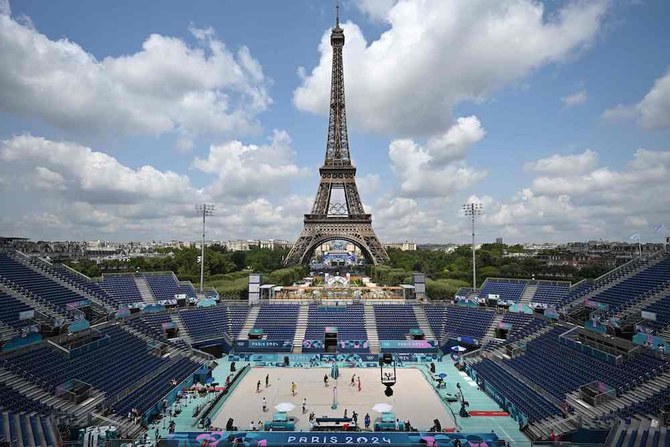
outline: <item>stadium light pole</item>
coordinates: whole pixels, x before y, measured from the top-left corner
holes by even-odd
[[[475,244],[475,221],[477,216],[481,215],[482,209],[482,203],[469,203],[462,206],[465,216],[470,216],[472,225],[472,263],[473,289],[476,290],[477,289],[476,276],[476,267]]]
[[[208,204],[196,204],[196,210],[202,217],[202,243],[201,247],[200,268],[200,293],[203,293],[204,287],[204,275],[205,253],[205,246],[206,224],[206,217],[213,215],[214,205]]]

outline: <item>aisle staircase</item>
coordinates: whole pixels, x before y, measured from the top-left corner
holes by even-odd
[[[365,319],[365,326],[367,334],[368,341],[370,348],[370,353],[379,353],[380,347],[378,335],[377,330],[375,314],[373,305],[369,304],[364,305]]]
[[[304,339],[308,322],[309,312],[309,304],[305,303],[301,303],[297,319],[297,324],[295,333],[293,341],[293,353],[302,353],[302,346]]]
[[[179,331],[179,336],[188,346],[192,346],[193,340],[185,324],[182,319],[180,314],[178,313],[171,313],[170,316],[172,320],[176,325]]]
[[[416,319],[420,329],[423,331],[426,340],[436,340],[436,338],[429,323],[427,316],[423,307],[419,305],[414,305],[413,308]]]
[[[250,308],[250,309],[244,324],[242,328],[238,337],[239,340],[248,340],[248,334],[250,330],[254,328],[256,319],[260,311],[260,306],[254,306]]]
[[[526,286],[520,299],[519,304],[524,305],[529,305],[536,292],[538,287],[538,284],[530,284],[530,283],[526,285]]]
[[[503,318],[504,318],[504,314],[496,314],[488,328],[486,334],[485,332],[484,341],[485,342],[495,338],[496,333],[495,332],[498,327],[499,323],[502,322]]]
[[[151,304],[156,303],[155,298],[145,278],[141,276],[134,276],[134,280],[139,291],[143,301]]]

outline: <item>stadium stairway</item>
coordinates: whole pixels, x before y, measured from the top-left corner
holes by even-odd
[[[40,258],[32,258],[20,252],[16,251],[9,254],[12,259],[30,269],[43,276],[80,295],[83,299],[87,299],[91,301],[93,307],[102,314],[106,314],[114,310],[109,304],[104,302],[84,289],[69,281],[65,281],[62,277],[54,273],[52,265],[46,261]]]
[[[0,367],[0,382],[29,399],[39,402],[52,408],[57,412],[66,415],[74,417],[75,421],[85,422],[90,412],[106,399],[105,393],[97,389],[93,388],[92,393],[92,397],[83,403],[78,405],[67,401],[50,393],[26,379],[3,367]]]
[[[141,276],[135,276],[134,279],[136,285],[139,291],[143,301],[150,304],[156,303],[156,300],[145,278]]]
[[[670,386],[670,370],[660,374],[652,379],[637,386],[615,398],[596,407],[591,406],[580,399],[579,391],[574,391],[566,395],[566,400],[575,410],[575,412],[583,416],[583,420],[595,420],[619,411],[642,400],[650,398],[654,396]]]
[[[238,339],[241,340],[248,340],[248,333],[253,329],[256,322],[257,317],[260,311],[260,306],[254,306],[250,308],[250,309],[244,324],[239,334]]]
[[[304,339],[308,323],[309,313],[309,303],[301,303],[297,319],[295,335],[293,341],[293,353],[302,353],[302,346]]]
[[[426,313],[423,307],[424,306],[414,305],[413,308],[416,320],[420,328],[423,332],[426,340],[437,340],[428,321]]]
[[[629,425],[623,421],[619,421],[618,425],[611,430],[604,444],[605,447],[664,447],[668,438],[668,427],[661,425],[657,419],[644,419],[632,418]]]
[[[369,344],[371,353],[379,353],[380,349],[379,340],[377,329],[376,319],[373,305],[366,303],[364,306],[365,324],[365,328],[367,333],[367,337]]]
[[[488,328],[483,340],[483,344],[491,340],[495,339],[495,332],[498,325],[503,319],[504,317],[504,313],[502,314],[496,314],[491,322],[491,323]]]
[[[180,314],[178,313],[170,313],[170,317],[177,327],[181,338],[188,346],[192,346],[193,340]]]
[[[519,304],[524,305],[528,305],[531,301],[535,294],[537,290],[538,286],[537,284],[529,283],[528,283],[525,288],[520,299]]]

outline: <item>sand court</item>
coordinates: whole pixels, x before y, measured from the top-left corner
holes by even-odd
[[[379,368],[340,368],[340,376],[337,382],[329,377],[329,386],[325,388],[323,379],[325,374],[330,374],[330,368],[272,368],[258,367],[251,369],[235,389],[212,420],[213,425],[217,427],[225,427],[226,422],[231,416],[240,430],[247,430],[251,421],[271,421],[275,405],[285,402],[294,403],[295,409],[287,414],[296,419],[296,430],[309,430],[309,414],[312,410],[317,417],[342,417],[346,408],[350,417],[353,411],[358,412],[358,426],[363,427],[364,414],[368,413],[373,421],[380,415],[371,410],[376,403],[387,403],[393,406],[392,410],[400,420],[409,420],[413,427],[423,431],[433,426],[433,419],[439,419],[443,428],[453,427],[454,423],[450,414],[422,373],[416,368],[397,369],[397,383],[393,388],[394,394],[391,398],[384,395],[385,386],[381,384]],[[353,374],[361,378],[361,391],[355,386],[349,386]],[[333,389],[337,385],[337,408],[332,410],[333,396]],[[266,397],[268,412],[262,413],[262,397]],[[291,381],[297,384],[296,396],[291,395]],[[307,398],[306,412],[302,414],[302,401]],[[269,387],[265,386],[266,374],[270,374]],[[259,379],[261,383],[260,392],[256,392]]]

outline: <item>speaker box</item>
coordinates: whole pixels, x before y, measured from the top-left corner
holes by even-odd
[[[289,358],[288,356],[284,356],[284,366],[289,366]]]

